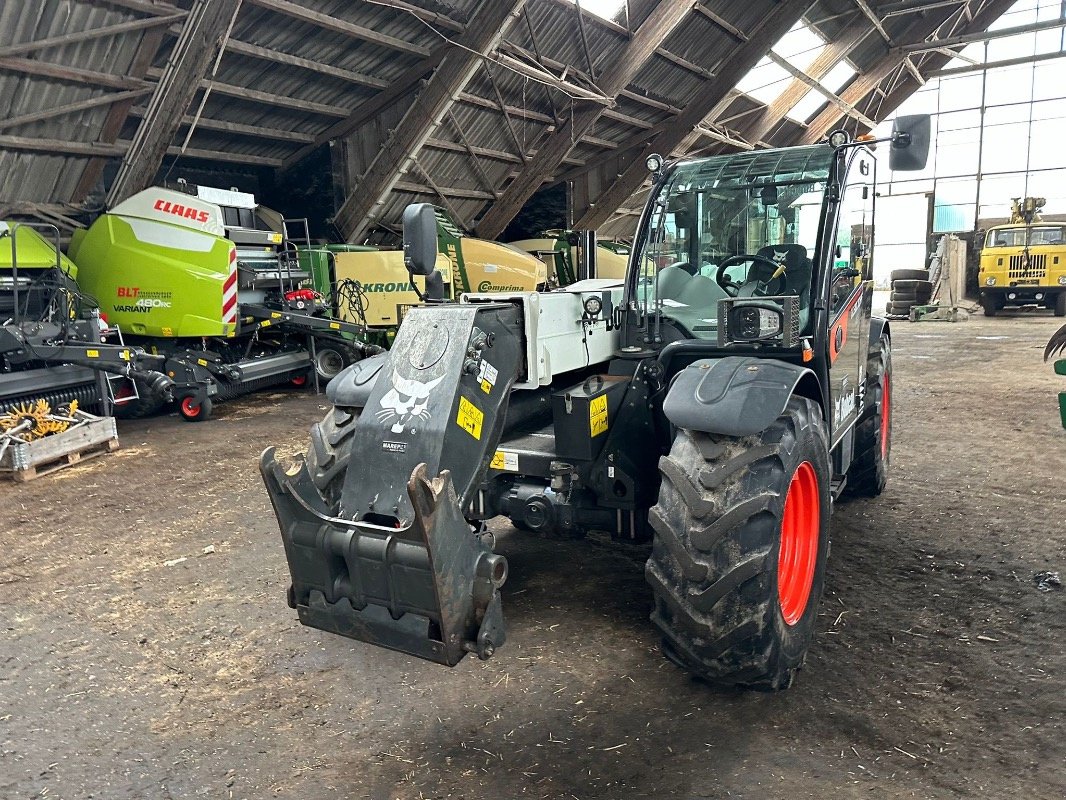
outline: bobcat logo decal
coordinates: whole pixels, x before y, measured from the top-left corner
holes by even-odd
[[[381,423],[391,423],[391,433],[403,433],[408,425],[417,420],[427,420],[431,417],[428,408],[428,399],[433,389],[443,380],[444,376],[427,383],[401,377],[394,369],[392,376],[392,387],[380,400],[381,409],[375,413]]]
[[[788,253],[787,251],[781,252],[774,250],[773,253],[773,260],[779,264],[783,263],[787,260]]]

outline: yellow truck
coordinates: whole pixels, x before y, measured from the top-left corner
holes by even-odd
[[[992,316],[1005,307],[1037,304],[1052,309],[1056,316],[1066,316],[1066,223],[1043,222],[1037,213],[1044,204],[1044,198],[1014,198],[1010,223],[991,227],[986,233],[981,253],[978,279],[981,305],[986,316]]]

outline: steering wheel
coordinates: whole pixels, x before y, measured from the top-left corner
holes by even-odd
[[[732,298],[737,296],[742,285],[728,278],[725,273],[727,269],[737,264],[749,262],[761,262],[771,268],[774,272],[784,266],[767,257],[754,254],[738,254],[727,258],[719,264],[716,274],[716,281]]]

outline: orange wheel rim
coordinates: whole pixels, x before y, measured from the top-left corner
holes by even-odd
[[[181,407],[184,414],[189,417],[194,417],[199,416],[202,407],[195,402],[194,398],[190,397],[184,397],[181,402]]]
[[[779,605],[785,622],[789,625],[795,625],[803,616],[808,604],[818,557],[821,522],[821,501],[817,476],[811,463],[806,461],[800,464],[792,478],[785,502],[782,524],[777,576]]]
[[[887,460],[889,449],[889,438],[891,419],[891,399],[890,376],[887,372],[883,375],[882,384],[882,402],[880,426],[880,434],[881,456],[883,461]]]

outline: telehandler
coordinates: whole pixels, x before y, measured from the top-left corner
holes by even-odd
[[[651,616],[668,658],[709,682],[769,689],[789,687],[809,648],[824,583],[832,504],[844,493],[877,496],[885,486],[891,446],[892,371],[889,324],[871,315],[876,158],[868,144],[837,131],[825,145],[731,154],[665,165],[658,155],[648,160],[656,179],[641,218],[625,280],[585,280],[556,291],[464,295],[458,304],[433,295],[407,313],[391,350],[351,366],[326,387],[333,407],[313,429],[306,460],[289,465],[267,448],[259,463],[279,523],[292,580],[287,599],[304,624],[453,666],[469,652],[487,660],[506,640],[500,594],[509,567],[494,550],[483,521],[504,514],[521,530],[575,536],[598,529],[625,541],[653,539],[646,572],[655,601]],[[432,209],[412,205],[404,219],[405,261],[414,274],[433,273],[437,250]],[[929,117],[902,117],[887,139],[893,169],[919,169],[929,148]]]

